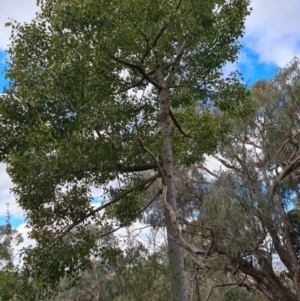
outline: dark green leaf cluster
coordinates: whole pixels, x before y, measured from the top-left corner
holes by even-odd
[[[225,139],[224,134],[230,129],[229,116],[244,117],[251,112],[246,90],[236,79],[236,73],[225,79],[222,75],[222,69],[228,61],[234,61],[240,48],[238,40],[243,34],[245,17],[249,14],[249,0],[199,0],[177,1],[120,0],[111,1],[97,0],[47,0],[39,2],[41,10],[33,21],[24,25],[12,23],[11,45],[8,50],[10,58],[6,72],[10,84],[0,102],[0,157],[5,158],[10,176],[15,185],[14,192],[19,203],[25,211],[28,222],[32,228],[31,237],[37,240],[37,247],[29,251],[26,258],[30,264],[36,267],[36,277],[55,283],[66,273],[83,269],[95,241],[86,224],[91,223],[103,225],[102,203],[96,210],[92,204],[91,188],[96,187],[107,193],[111,181],[121,178],[121,195],[131,184],[135,186],[136,172],[156,168],[152,158],[143,148],[140,141],[160,160],[164,139],[161,129],[160,92],[163,88],[159,81],[174,73],[173,80],[168,84],[169,106],[174,109],[173,130],[171,137],[177,167],[187,166],[200,160],[204,153],[211,153]],[[129,224],[144,202],[138,195],[129,194],[112,208],[116,217],[122,224]],[[48,272],[41,272],[46,263]],[[75,226],[79,226],[74,233],[70,232]],[[176,117],[182,126],[176,124]],[[148,186],[142,184],[136,188]]]

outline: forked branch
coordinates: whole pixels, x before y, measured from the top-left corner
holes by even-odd
[[[161,89],[161,86],[153,79],[148,74],[141,66],[125,61],[119,58],[114,55],[108,53],[108,56],[112,59],[121,64],[134,70],[136,70],[141,74],[143,78],[153,85],[155,87],[158,89]]]
[[[195,254],[204,254],[206,253],[202,250],[186,242],[183,238],[181,232],[179,228],[177,219],[176,214],[174,210],[167,200],[167,183],[165,175],[163,172],[162,168],[154,154],[146,147],[140,137],[139,138],[140,144],[142,148],[143,149],[151,156],[153,160],[157,165],[157,167],[161,175],[162,179],[163,186],[162,191],[162,201],[164,208],[168,211],[172,225],[177,235],[178,236],[174,238],[177,242],[181,246]]]

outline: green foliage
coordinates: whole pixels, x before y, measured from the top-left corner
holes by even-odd
[[[32,266],[32,275],[55,286],[66,273],[77,272],[89,265],[87,260],[95,245],[95,238],[85,225],[92,223],[105,227],[107,222],[102,214],[95,210],[91,203],[91,188],[96,187],[108,192],[109,183],[122,174],[121,192],[135,182],[134,168],[154,161],[142,150],[140,140],[159,158],[164,140],[160,133],[160,94],[159,78],[174,74],[174,79],[168,84],[169,104],[190,138],[183,137],[175,125],[171,138],[175,157],[174,162],[178,168],[192,164],[202,159],[204,153],[212,153],[223,140],[230,126],[229,117],[245,117],[251,110],[245,89],[234,73],[227,78],[222,77],[222,68],[229,61],[233,63],[240,48],[238,40],[243,34],[245,17],[249,14],[249,0],[203,0],[174,1],[124,0],[108,1],[90,0],[39,0],[41,10],[33,21],[23,25],[13,22],[8,66],[6,76],[10,80],[0,105],[1,122],[0,127],[1,146],[0,156],[8,165],[8,171],[15,185],[13,190],[19,203],[25,211],[28,222],[32,229],[31,235],[37,242],[37,246],[26,254],[27,263]],[[112,208],[115,217],[121,224],[129,224],[144,203],[139,191],[128,195]],[[72,228],[79,225],[73,234],[65,235]]]
[[[22,236],[18,233],[16,229],[12,228],[12,227],[9,221],[9,214],[5,225],[0,225],[0,270],[9,270],[13,268],[13,245],[17,245],[21,243],[23,240]]]
[[[13,297],[16,292],[16,283],[18,279],[18,272],[10,270],[4,270],[6,271],[1,270],[0,273],[0,300],[3,301],[8,301]]]
[[[300,103],[300,59],[294,59],[270,81],[260,81],[252,85],[250,99],[255,110],[246,118],[238,120],[231,120],[228,137],[228,143],[218,146],[216,153],[205,162],[197,163],[194,168],[179,170],[177,187],[180,197],[178,204],[187,208],[179,211],[186,216],[183,226],[187,240],[201,249],[204,253],[194,259],[203,262],[208,270],[202,273],[226,271],[231,273],[232,278],[240,284],[266,300],[297,300],[295,293],[299,287],[298,271],[294,268],[299,259],[300,225],[300,216],[299,211],[300,197],[299,193],[300,131],[299,109]],[[229,294],[227,300],[231,300],[236,291],[232,290]]]
[[[21,243],[23,239],[20,233],[18,233],[16,229],[12,228],[12,227],[9,221],[10,220],[9,211],[7,214],[7,220],[5,224],[0,226],[0,301],[9,301],[16,294],[17,290],[18,275],[18,271],[14,263],[14,247]]]
[[[57,301],[63,300],[68,301],[70,300],[83,301],[95,300],[96,296],[101,300],[127,301],[132,300],[162,300],[160,301],[168,300],[171,293],[169,279],[169,270],[166,257],[160,249],[150,254],[140,243],[130,240],[128,246],[125,250],[120,252],[115,248],[116,253],[110,252],[103,260],[92,261],[92,268],[87,270],[81,274],[79,280],[74,288],[68,288],[68,277],[62,280],[60,286],[60,292],[50,300]]]
[[[298,259],[300,255],[300,213],[296,208],[295,210],[291,210],[288,214],[289,219],[292,227],[291,232],[293,244],[294,249],[296,250],[297,255]]]
[[[251,294],[245,290],[235,288],[232,289],[227,291],[224,295],[222,299],[220,299],[218,300],[227,301],[239,300],[250,301],[257,301],[261,300],[259,299],[255,296],[252,294]]]
[[[143,201],[140,195],[134,194],[130,194],[132,195],[123,198],[117,203],[113,206],[112,211],[113,209],[113,213],[112,215],[119,221],[121,225],[126,226],[135,221],[136,217],[139,212],[141,208],[142,202]]]

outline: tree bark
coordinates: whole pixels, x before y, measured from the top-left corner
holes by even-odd
[[[276,299],[274,300],[287,301],[298,301],[297,296],[281,283],[277,276],[275,274],[272,267],[272,263],[271,259],[264,258],[260,268],[261,269],[257,269],[253,266],[243,261],[241,263],[239,270],[246,274],[250,276],[255,280],[257,284],[262,284]],[[232,265],[232,270],[234,267]],[[263,290],[260,291],[263,293]]]
[[[161,132],[164,138],[164,141],[162,153],[162,169],[165,176],[167,189],[167,201],[176,214],[177,210],[176,197],[176,192],[174,184],[172,150],[171,131],[169,109],[168,89],[163,79],[161,77],[162,84],[162,88],[159,92],[160,99],[161,121]],[[165,207],[164,213],[168,239],[168,255],[171,271],[171,275],[173,283],[174,301],[188,301],[188,294],[186,282],[186,277],[184,268],[183,252],[181,246],[176,242],[177,234],[176,229],[174,229],[169,211]]]

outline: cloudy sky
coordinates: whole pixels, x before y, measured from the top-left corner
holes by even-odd
[[[241,40],[243,48],[240,54],[238,63],[234,66],[228,66],[228,68],[237,68],[242,72],[244,79],[249,85],[260,78],[271,78],[275,73],[277,68],[282,67],[290,61],[295,56],[300,56],[300,0],[252,0],[253,13],[247,18],[245,37]],[[5,50],[9,42],[10,30],[3,25],[12,18],[21,22],[28,22],[33,18],[37,9],[35,4],[37,0],[0,0],[0,94],[6,82],[5,83],[3,72],[5,65]],[[11,220],[13,226],[18,228],[22,233],[26,232],[23,219],[23,214],[21,210],[14,201],[14,197],[10,193],[10,189],[13,185],[10,180],[5,171],[5,166],[0,163],[0,225],[6,220],[7,203],[9,203],[9,209],[12,215]],[[25,245],[29,243],[27,239]]]

